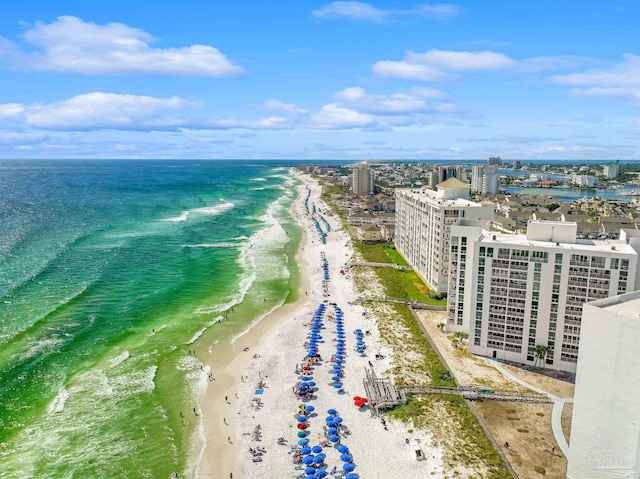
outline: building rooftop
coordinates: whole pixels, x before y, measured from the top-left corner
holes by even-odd
[[[526,235],[520,234],[505,234],[484,230],[480,244],[499,244],[544,248],[552,247],[562,249],[579,251],[610,252],[615,251],[619,253],[623,253],[635,255],[636,251],[623,240],[600,240],[578,239],[573,243],[546,241],[541,241],[528,239]]]
[[[445,189],[446,188],[470,188],[470,186],[454,177],[452,177],[436,185],[437,188]]]
[[[396,197],[404,195],[419,201],[424,202],[428,201],[439,205],[450,206],[481,206],[481,204],[466,199],[460,198],[444,199],[438,195],[438,192],[434,190],[424,189],[396,189]]]
[[[633,292],[589,302],[589,306],[605,309],[610,312],[631,318],[640,320],[640,291],[633,291]]]

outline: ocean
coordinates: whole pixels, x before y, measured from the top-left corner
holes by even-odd
[[[215,354],[215,343],[235,337],[279,304],[297,299],[298,273],[294,258],[302,232],[287,212],[296,195],[296,181],[287,168],[236,161],[0,161],[0,478],[169,478],[175,471],[182,477],[194,477],[204,442],[199,417],[189,414],[203,390],[211,384],[199,358],[189,351]]]

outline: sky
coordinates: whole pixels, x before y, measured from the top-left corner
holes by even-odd
[[[482,159],[498,155],[506,160],[640,159],[640,1],[504,0],[440,3],[279,0],[262,1],[156,0],[85,2],[62,0],[4,0],[0,17],[0,158],[87,158],[340,159],[437,160]]]

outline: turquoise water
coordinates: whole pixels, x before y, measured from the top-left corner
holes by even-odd
[[[193,478],[202,446],[197,417],[186,414],[184,427],[179,412],[191,410],[208,381],[199,359],[188,351],[210,352],[216,341],[203,344],[201,337],[226,339],[236,334],[265,312],[292,298],[298,276],[293,259],[301,233],[286,212],[295,197],[294,180],[287,169],[239,162],[205,161],[32,162],[0,161],[0,477],[100,478],[169,477],[174,472]],[[217,322],[231,306],[239,310],[222,323]]]

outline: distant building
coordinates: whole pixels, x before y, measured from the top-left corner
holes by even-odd
[[[521,162],[518,160],[514,160],[512,166],[514,170],[517,170],[521,168]]]
[[[495,156],[497,157],[490,157],[488,160],[488,165],[491,166],[495,166],[502,165],[502,160],[500,156]]]
[[[638,289],[638,256],[635,234],[640,234],[638,230],[621,230],[621,240],[594,241],[577,239],[577,223],[550,221],[529,221],[526,234],[511,235],[488,231],[486,222],[462,219],[450,227],[450,261],[448,295],[447,331],[464,331],[469,334],[469,352],[476,354],[532,365],[540,364],[541,358],[535,357],[535,345],[548,346],[551,350],[544,359],[544,367],[575,372],[581,331],[582,306],[590,301],[606,298]]]
[[[615,163],[609,163],[611,164],[604,165],[603,168],[603,175],[608,178],[616,178],[619,174],[620,169],[619,168],[619,164]]]
[[[482,184],[482,194],[493,194],[497,193],[498,183],[498,176],[496,168],[485,168],[483,173]]]
[[[396,209],[395,244],[397,249],[405,258],[421,278],[436,292],[443,293],[447,291],[447,281],[449,265],[449,226],[461,218],[466,218],[489,221],[493,218],[495,205],[493,203],[481,204],[469,201],[469,186],[455,178],[451,178],[437,185],[437,190],[396,189]]]
[[[593,187],[597,186],[597,177],[589,175],[583,175],[573,174],[569,176],[569,178],[572,184],[581,187]]]
[[[353,193],[357,195],[369,195],[374,194],[374,181],[375,177],[374,172],[366,162],[353,169],[352,186]]]
[[[587,303],[583,309],[579,359],[576,378],[567,475],[568,479],[617,477],[622,478],[638,477],[640,466],[640,404],[636,397],[640,394],[640,370],[637,365],[640,354],[640,291]]]
[[[471,192],[482,192],[482,180],[484,172],[484,167],[479,165],[472,166],[471,179]]]

